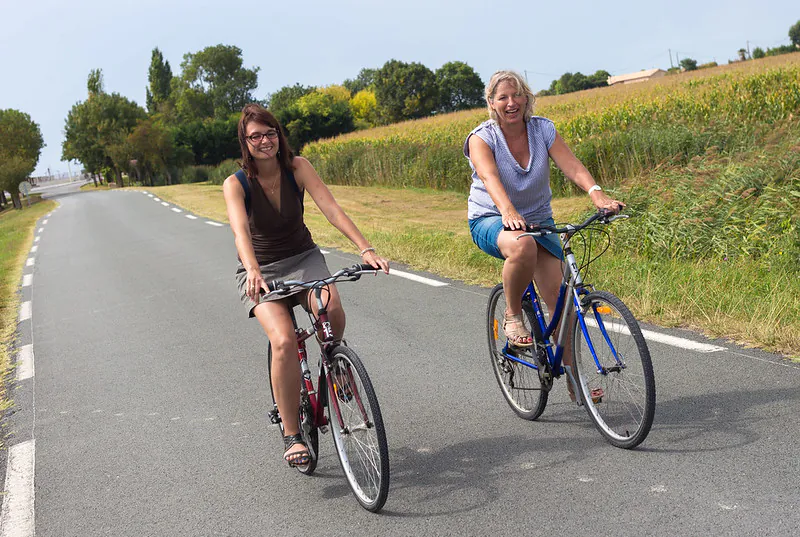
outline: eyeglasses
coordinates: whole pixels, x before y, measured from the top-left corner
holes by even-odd
[[[271,140],[278,139],[279,135],[277,130],[271,130],[265,133],[254,133],[251,135],[246,137],[252,144],[257,144],[264,140],[264,138],[273,139]]]

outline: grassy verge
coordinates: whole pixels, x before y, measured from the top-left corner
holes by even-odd
[[[730,262],[721,259],[701,262],[678,259],[650,260],[632,253],[631,248],[613,247],[592,268],[589,281],[620,296],[640,319],[664,326],[690,327],[713,337],[727,337],[736,342],[800,357],[800,281],[785,270],[760,266],[745,258]],[[330,186],[334,196],[382,255],[415,268],[476,285],[490,286],[500,280],[501,262],[482,253],[472,243],[466,224],[466,195],[453,192],[372,187]],[[151,188],[158,196],[196,212],[226,222],[221,186],[201,184]],[[306,200],[306,220],[318,244],[354,252],[352,245],[325,221],[313,202]],[[575,220],[590,207],[585,196],[553,200],[554,213],[558,221]],[[625,222],[616,225],[620,230],[635,223]]]
[[[107,183],[100,185],[96,185],[92,182],[93,183],[88,183],[80,187],[80,190],[110,190],[110,188]]]
[[[10,370],[10,358],[9,351],[17,325],[17,318],[20,302],[18,293],[24,264],[32,244],[36,220],[55,208],[57,203],[50,201],[42,201],[29,207],[25,204],[23,210],[8,210],[0,213],[0,374],[4,382]],[[0,381],[0,413],[9,407],[8,395],[5,390],[6,383]]]

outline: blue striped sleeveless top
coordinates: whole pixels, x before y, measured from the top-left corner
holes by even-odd
[[[473,135],[477,135],[489,146],[493,153],[501,181],[512,203],[519,213],[529,222],[538,223],[552,217],[551,201],[552,197],[549,179],[549,149],[555,140],[556,130],[553,122],[545,118],[534,116],[529,119],[527,126],[530,160],[527,167],[521,167],[511,153],[500,127],[494,120],[488,120],[470,132],[464,144],[463,152],[469,160],[469,138]],[[470,165],[472,169],[472,183],[468,200],[468,219],[501,214],[488,193],[483,182],[478,176],[470,158]]]

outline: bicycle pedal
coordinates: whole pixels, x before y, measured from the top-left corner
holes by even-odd
[[[280,416],[277,410],[273,410],[273,411],[268,412],[268,416],[270,423],[274,424],[278,424],[282,421]]]

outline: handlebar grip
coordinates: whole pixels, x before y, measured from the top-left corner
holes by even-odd
[[[539,225],[538,224],[526,223],[525,228],[521,231],[528,232],[534,232],[541,231],[541,229]],[[516,231],[514,230],[508,226],[504,225],[503,229],[506,231]],[[520,230],[515,230],[518,231]]]
[[[371,265],[369,264],[357,264],[353,266],[353,269],[357,271],[377,271],[380,269],[377,269]]]

